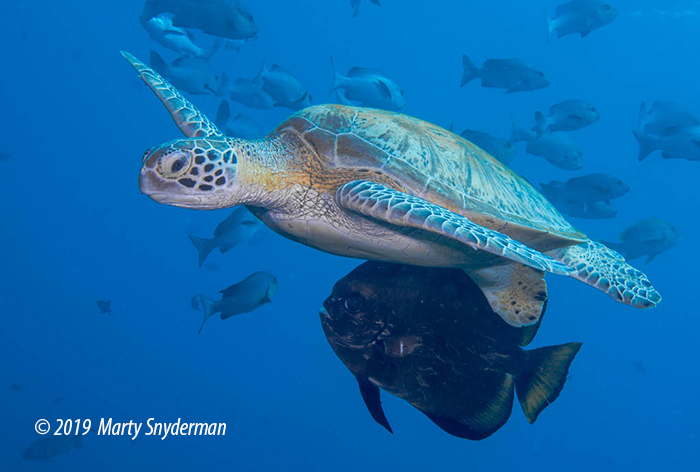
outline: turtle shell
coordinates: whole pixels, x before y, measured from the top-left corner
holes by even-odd
[[[336,173],[342,170],[349,180],[361,180],[367,171],[384,174],[396,183],[399,190],[424,199],[462,215],[479,224],[506,234],[519,241],[541,251],[577,244],[587,240],[586,236],[571,225],[553,206],[549,201],[520,176],[472,143],[453,133],[430,123],[398,113],[380,110],[334,105],[321,105],[304,109],[291,117],[278,127],[276,134],[294,129],[318,156],[323,165],[315,172]]]

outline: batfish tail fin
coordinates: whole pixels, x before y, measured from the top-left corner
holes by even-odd
[[[565,384],[570,365],[581,347],[582,343],[570,343],[562,345],[541,348],[525,352],[526,358],[526,366],[516,378],[516,392],[523,411],[530,424],[534,423],[541,412],[558,397]]]

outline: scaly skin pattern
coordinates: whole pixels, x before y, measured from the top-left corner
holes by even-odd
[[[336,200],[340,207],[389,223],[422,229],[447,236],[476,249],[495,254],[536,269],[568,276],[573,270],[565,265],[518,242],[505,235],[476,224],[457,214],[419,198],[405,194],[372,182],[357,181],[341,186],[336,195]]]
[[[168,110],[179,128],[187,137],[196,137],[223,136],[222,132],[203,114],[198,110],[174,87],[153,70],[142,63],[129,53],[122,51],[122,55],[132,66],[143,80],[159,98]]]
[[[606,293],[619,302],[639,308],[652,308],[662,301],[661,295],[654,288],[644,273],[626,263],[625,258],[615,251],[597,242],[589,240],[587,243],[571,247],[561,248],[551,252],[551,256],[574,269],[573,277]]]

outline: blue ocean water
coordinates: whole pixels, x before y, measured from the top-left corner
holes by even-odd
[[[614,0],[619,18],[585,38],[567,36],[547,44],[544,10],[553,13],[556,1],[428,2],[383,0],[381,8],[365,3],[356,19],[347,0],[246,1],[261,32],[239,52],[221,51],[211,58],[215,69],[234,77],[254,77],[264,59],[292,70],[308,88],[316,104],[332,100],[330,55],[342,72],[355,65],[379,69],[402,86],[408,104],[401,112],[447,127],[479,129],[504,138],[510,135],[510,116],[528,126],[534,112],[564,99],[580,98],[596,105],[602,116],[599,122],[572,135],[584,152],[584,169],[578,173],[558,169],[521,149],[511,167],[533,183],[567,179],[585,172],[606,172],[623,178],[633,189],[617,202],[619,217],[605,220],[571,220],[592,238],[614,240],[621,230],[645,217],[665,218],[684,236],[678,245],[649,264],[636,260],[665,298],[659,307],[648,311],[633,310],[574,280],[548,275],[549,309],[534,346],[583,341],[562,396],[531,426],[515,408],[509,422],[491,438],[476,443],[448,436],[408,404],[385,393],[384,407],[395,431],[392,436],[372,421],[359,395],[354,378],[336,358],[321,330],[318,310],[334,283],[360,262],[322,253],[270,233],[260,244],[209,257],[220,269],[200,269],[187,233],[208,236],[229,211],[198,212],[159,205],[139,193],[137,178],[144,150],[181,136],[170,117],[118,53],[125,49],[145,61],[151,48],[175,58],[151,40],[138,21],[144,0],[6,3],[0,24],[4,68],[0,78],[3,132],[0,151],[12,156],[0,164],[1,265],[0,302],[0,470],[110,471],[115,470],[443,470],[698,470],[699,383],[694,376],[698,342],[696,270],[700,252],[695,243],[698,163],[653,157],[637,162],[638,146],[632,134],[641,101],[674,100],[700,113],[696,75],[700,3],[687,1]],[[193,294],[211,296],[259,269],[274,273],[280,284],[275,300],[254,312],[223,321],[212,319],[198,336],[201,315],[189,306]],[[459,89],[463,53],[479,64],[490,58],[521,57],[546,72],[552,85],[540,90],[512,94],[471,83]],[[93,419],[93,432],[83,438],[83,448],[58,457],[49,465],[24,460],[21,453],[39,437],[33,426],[38,419]],[[225,437],[106,437],[93,434],[101,417],[117,421],[226,422]],[[253,111],[231,102],[234,114],[243,111],[270,131],[292,113],[288,110]],[[211,96],[187,96],[213,118],[220,100]],[[99,315],[96,300],[111,300],[114,316]]]

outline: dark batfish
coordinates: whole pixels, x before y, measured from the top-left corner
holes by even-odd
[[[40,461],[52,461],[55,456],[68,453],[73,448],[78,449],[82,449],[82,436],[78,435],[52,435],[41,438],[31,444],[24,452],[22,456],[25,460]]]
[[[569,367],[582,344],[574,343],[526,351],[521,348],[532,340],[539,325],[523,328],[512,328],[493,312],[478,286],[462,270],[413,267],[379,262],[366,262],[338,282],[321,310],[321,319],[325,335],[336,354],[356,377],[365,403],[374,419],[391,432],[380,402],[380,388],[405,400],[425,414],[437,425],[453,436],[475,440],[486,438],[506,423],[511,413],[515,390],[528,421],[533,424],[540,413],[557,398],[564,385]]]
[[[238,0],[146,0],[140,20],[142,24],[159,15],[165,13],[172,13],[172,24],[177,27],[193,28],[218,37],[230,39],[247,39],[256,37],[258,32],[253,16],[245,5]]]
[[[221,313],[220,318],[223,320],[238,314],[248,313],[267,303],[271,303],[272,299],[277,292],[278,284],[277,280],[273,275],[266,272],[255,272],[242,281],[227,288],[221,291],[222,297],[219,301],[212,300],[200,295],[200,304],[204,314],[204,318],[199,331],[201,333],[204,325],[209,318],[217,313]],[[193,301],[192,306],[196,309]]]
[[[100,314],[106,314],[110,315],[110,316],[114,314],[112,310],[111,309],[111,301],[99,300],[98,299],[97,304],[97,305],[100,311]]]

